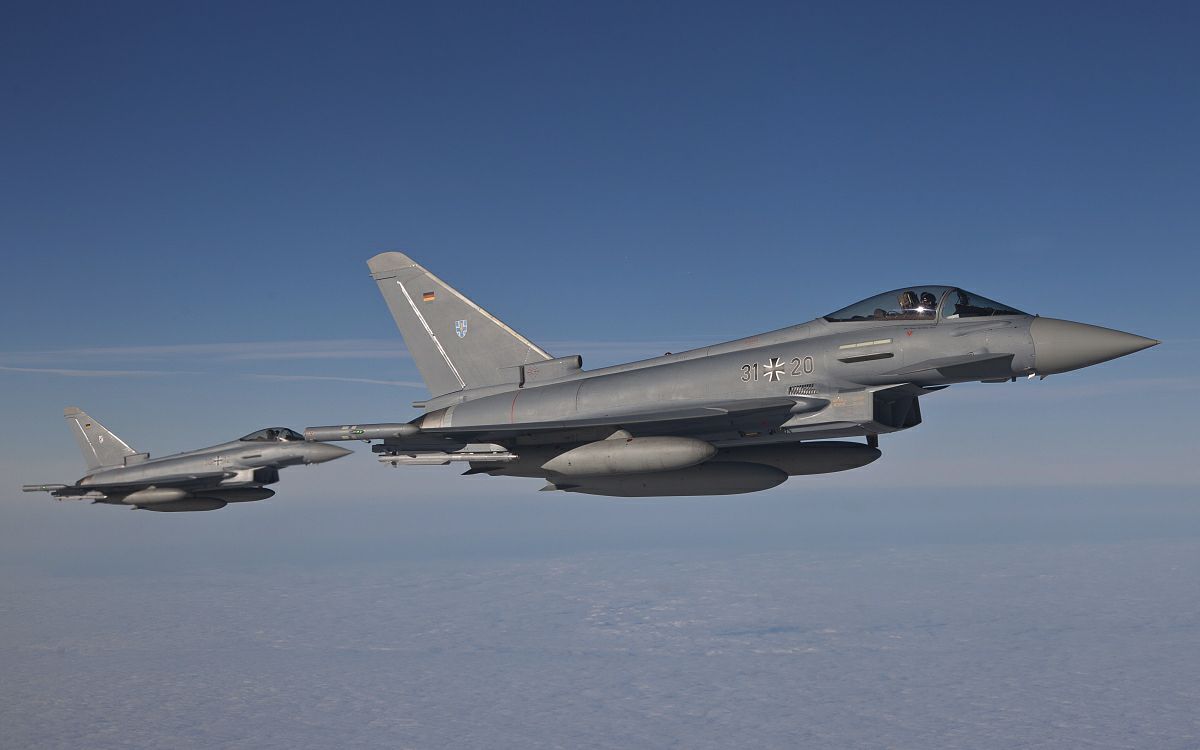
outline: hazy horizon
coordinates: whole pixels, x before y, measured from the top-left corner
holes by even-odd
[[[13,5],[0,28],[2,289],[0,310],[0,748],[964,748],[1195,748],[1200,745],[1200,460],[1200,339],[1192,310],[1200,268],[1200,7],[1194,3],[640,3],[150,3]],[[385,468],[362,446],[338,462],[285,470],[274,498],[208,513],[157,514],[20,493],[21,483],[76,481],[84,467],[61,413],[78,405],[134,447],[158,456],[226,441],[264,427],[409,421],[426,392],[364,263],[381,251],[401,250],[555,356],[581,354],[588,369],[792,326],[902,285],[952,284],[1029,312],[1159,338],[1161,346],[1078,372],[1012,383],[957,385],[922,399],[923,425],[881,439],[882,458],[858,471],[804,478],[748,496],[628,500],[539,492],[542,481],[458,476],[461,467]]]

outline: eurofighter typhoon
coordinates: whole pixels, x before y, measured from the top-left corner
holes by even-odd
[[[877,295],[806,323],[729,342],[623,365],[585,371],[579,355],[553,357],[402,253],[386,252],[367,262],[432,398],[413,405],[425,413],[411,422],[310,427],[304,437],[313,441],[379,440],[372,450],[390,465],[468,463],[467,474],[542,478],[548,483],[542,489],[621,497],[739,494],[773,488],[792,476],[834,472],[860,467],[880,458],[879,437],[921,424],[920,398],[953,384],[974,381],[993,383],[1076,370],[1155,346],[1156,340],[1087,324],[1034,316],[958,287],[915,285]]]
[[[230,503],[256,501],[272,497],[276,493],[264,486],[279,481],[279,469],[289,466],[322,463],[353,452],[338,446],[308,442],[296,431],[286,428],[268,428],[256,431],[237,440],[193,451],[152,459],[149,454],[136,451],[92,417],[75,407],[67,407],[64,415],[82,450],[89,473],[72,485],[58,484],[24,485],[23,490],[29,492],[47,491],[57,498],[89,499],[96,503],[124,505],[139,509],[167,512],[217,510]]]

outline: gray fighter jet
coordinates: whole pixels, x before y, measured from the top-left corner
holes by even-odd
[[[1031,315],[957,287],[914,285],[872,297],[812,321],[742,339],[618,366],[584,372],[580,355],[553,357],[403,254],[388,251],[367,263],[433,398],[413,405],[426,413],[410,422],[312,427],[304,435],[311,440],[376,440],[380,460],[394,465],[469,462],[468,474],[543,478],[549,482],[543,489],[613,496],[713,495],[752,492],[777,486],[791,476],[840,471],[864,466],[880,457],[879,436],[921,424],[920,398],[952,384],[973,381],[993,383],[1072,371],[1154,346],[1158,341],[1110,329]]]
[[[139,453],[98,422],[76,407],[64,409],[64,415],[84,454],[89,473],[73,485],[55,484],[24,485],[23,490],[29,492],[46,491],[59,498],[89,499],[94,502],[132,506],[137,509],[167,512],[217,510],[229,503],[255,501],[271,497],[276,493],[264,486],[279,481],[279,469],[289,466],[327,462],[353,452],[338,446],[308,442],[298,433],[288,428],[266,428],[234,441],[152,460],[148,453]]]

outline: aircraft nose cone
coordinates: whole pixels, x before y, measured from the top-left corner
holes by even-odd
[[[1157,345],[1160,341],[1116,330],[1064,320],[1038,317],[1031,322],[1030,332],[1034,347],[1034,368],[1039,375],[1046,375],[1071,371],[1120,357]]]
[[[327,443],[314,442],[310,443],[306,446],[306,463],[321,463],[333,460],[349,454],[354,451]]]

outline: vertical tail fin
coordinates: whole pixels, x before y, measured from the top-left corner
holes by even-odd
[[[64,411],[68,424],[78,443],[83,454],[89,470],[122,464],[126,456],[138,454],[131,447],[102,425],[77,407],[67,407]]]
[[[434,397],[455,391],[517,381],[516,366],[551,359],[547,353],[400,252],[386,252],[371,258],[368,265],[423,379]]]

